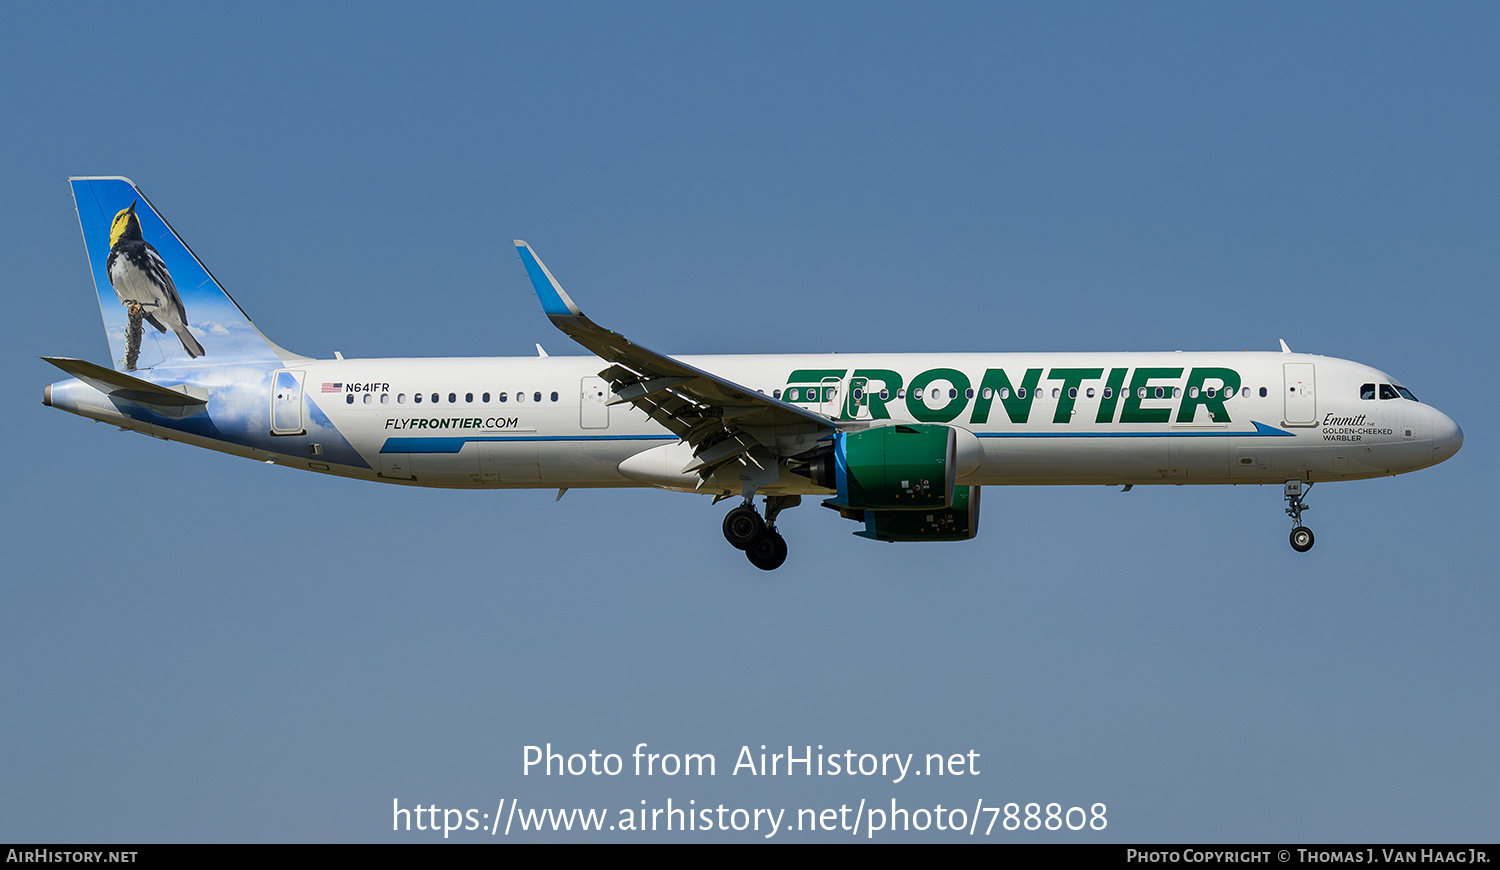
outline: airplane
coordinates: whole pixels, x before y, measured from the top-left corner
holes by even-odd
[[[1353,361],[1292,352],[1283,340],[1279,352],[979,353],[667,356],[590,321],[525,241],[513,244],[548,320],[592,355],[486,358],[316,359],[287,351],[264,336],[131,180],[115,176],[69,179],[113,359],[110,368],[75,358],[43,357],[71,377],[44,387],[44,405],[157,437],[302,470],[399,485],[476,489],[550,488],[651,487],[734,500],[722,524],[725,539],[763,571],[782,566],[789,550],[776,520],[808,496],[860,525],[855,534],[883,542],[960,541],[976,537],[983,486],[1281,484],[1295,551],[1311,550],[1315,536],[1301,521],[1313,484],[1413,472],[1453,457],[1464,441],[1459,425],[1381,370]]]

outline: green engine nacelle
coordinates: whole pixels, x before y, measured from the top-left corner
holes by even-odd
[[[875,540],[891,542],[934,541],[955,541],[971,539],[976,536],[978,528],[980,493],[979,486],[959,486],[954,488],[952,507],[930,510],[868,510],[864,512],[865,529],[854,534]]]
[[[928,424],[896,424],[837,434],[833,451],[836,497],[824,503],[831,507],[858,510],[913,510],[948,507],[953,501],[955,473],[956,432],[948,426]]]

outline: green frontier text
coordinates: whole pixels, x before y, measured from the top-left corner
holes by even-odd
[[[906,381],[900,373],[883,368],[793,370],[781,395],[784,401],[830,413],[837,409],[840,419],[892,419],[891,407],[905,408],[906,417],[922,422],[947,423],[962,419],[969,424],[987,424],[995,413],[1017,426],[1032,422],[1032,410],[1039,397],[1052,408],[1050,423],[1070,424],[1081,414],[1094,423],[1155,423],[1232,422],[1224,403],[1242,388],[1242,378],[1236,370],[1220,367],[1194,367],[1184,376],[1184,368],[1165,367],[1113,368],[1067,368],[1016,370],[986,369],[976,385],[969,375],[952,367],[926,370]]]

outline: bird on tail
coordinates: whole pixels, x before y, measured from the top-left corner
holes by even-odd
[[[129,312],[125,369],[134,371],[138,359],[143,319],[164,334],[169,325],[191,358],[206,355],[203,346],[190,331],[184,307],[167,267],[155,248],[144,240],[134,203],[118,212],[112,222],[110,236],[111,247],[105,269],[117,296]]]

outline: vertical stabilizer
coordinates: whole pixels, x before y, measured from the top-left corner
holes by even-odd
[[[273,363],[296,358],[269,341],[230,297],[130,179],[115,177],[70,178],[83,237],[115,368],[120,371],[190,365]]]

